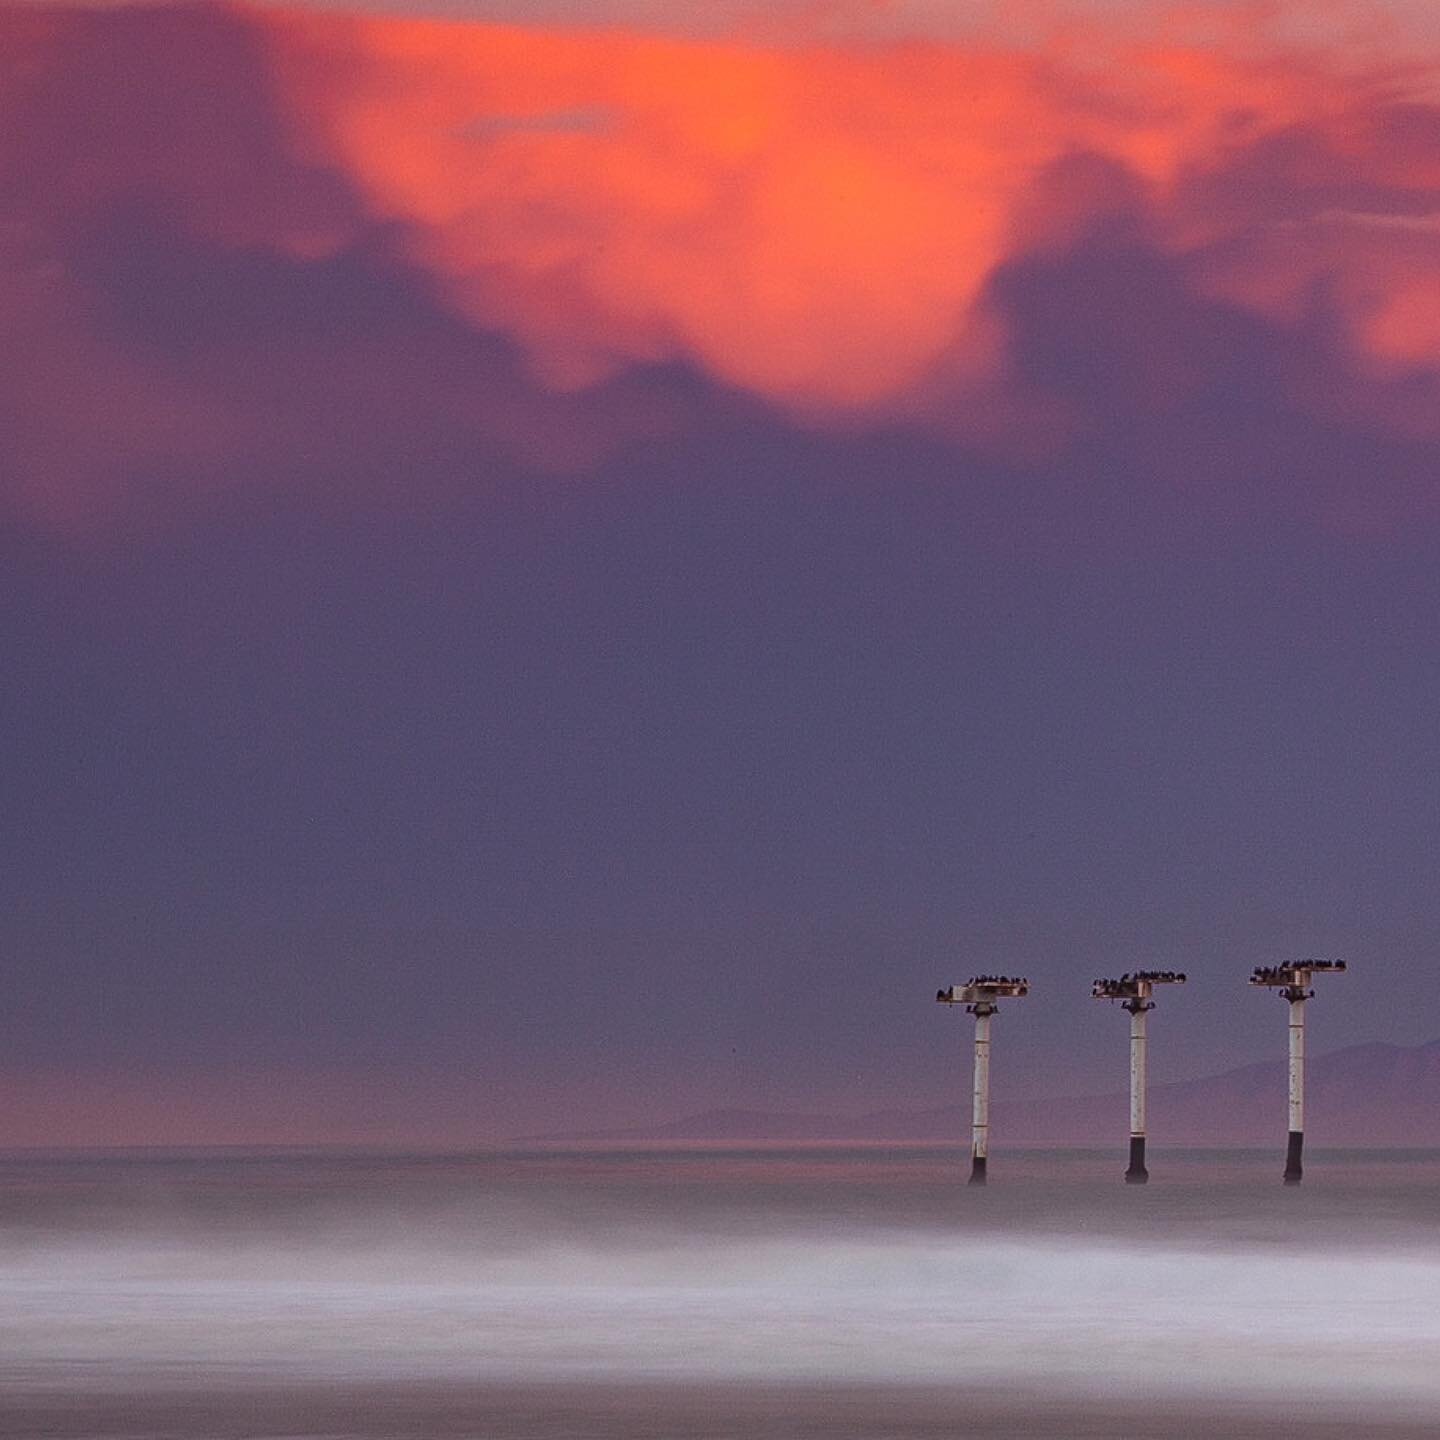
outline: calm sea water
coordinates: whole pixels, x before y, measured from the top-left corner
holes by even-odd
[[[0,1435],[45,1437],[482,1437],[959,1436],[1434,1435],[1440,1432],[1440,1154],[1315,1154],[1299,1190],[1280,1186],[1278,1154],[1157,1153],[1150,1187],[1123,1187],[1118,1153],[999,1154],[987,1190],[966,1189],[961,1155],[936,1149],[808,1148],[743,1150],[578,1150],[440,1157],[239,1153],[0,1156]]]

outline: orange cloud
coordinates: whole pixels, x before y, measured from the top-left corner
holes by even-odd
[[[291,106],[381,213],[413,226],[413,255],[442,278],[454,305],[477,324],[513,335],[546,385],[580,387],[632,361],[692,358],[718,379],[803,411],[877,411],[900,402],[960,352],[966,373],[1003,367],[1003,341],[980,302],[1003,263],[1046,239],[1048,219],[1031,202],[1045,171],[1076,152],[1106,157],[1134,175],[1157,244],[1182,257],[1246,238],[1244,262],[1218,265],[1200,288],[1274,315],[1325,272],[1355,270],[1342,291],[1363,352],[1428,364],[1440,355],[1433,304],[1434,258],[1394,235],[1379,269],[1360,246],[1288,255],[1276,227],[1324,231],[1335,166],[1440,213],[1435,151],[1420,143],[1396,150],[1390,117],[1420,85],[1417,74],[1353,73],[1312,55],[1259,53],[1235,36],[1202,45],[1131,44],[1094,26],[1027,48],[935,42],[774,47],[607,32],[540,31],[426,21],[267,16]],[[1298,133],[1309,138],[1312,173],[1284,177],[1301,203],[1299,216],[1268,216],[1266,194],[1235,195],[1220,209],[1195,202],[1206,181]]]
[[[1275,338],[1289,403],[1400,437],[1440,436],[1440,56],[1353,60],[1257,39],[1194,11],[1132,39],[1114,24],[1028,21],[1025,37],[696,39],[615,28],[581,31],[213,6],[0,12],[0,315],[25,361],[0,374],[0,458],[14,509],[63,516],[110,504],[143,483],[204,489],[316,455],[342,466],[376,447],[485,445],[539,466],[579,469],[632,438],[683,427],[697,402],[693,373],[815,425],[919,424],[1021,457],[1054,453],[1112,416],[1027,353],[1014,286],[1034,268],[1107,242],[1117,275],[1137,252],[1163,261],[1185,298],[1134,338],[1150,358],[1106,404],[1155,412],[1201,390],[1214,355],[1191,345],[1187,305],[1249,316]],[[1030,330],[1066,332],[1071,371],[1120,371],[1103,297],[1069,296]]]

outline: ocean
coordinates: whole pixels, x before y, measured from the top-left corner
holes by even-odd
[[[997,1152],[988,1188],[965,1187],[965,1156],[951,1148],[557,1148],[437,1155],[244,1152],[17,1154],[0,1157],[0,1435],[32,1437],[267,1437],[514,1437],[519,1440],[595,1437],[1127,1437],[1432,1436],[1440,1432],[1440,1153],[1313,1153],[1303,1187],[1282,1188],[1276,1152],[1152,1152],[1149,1187],[1123,1186],[1121,1152]]]

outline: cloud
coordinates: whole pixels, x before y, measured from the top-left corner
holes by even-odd
[[[622,364],[684,354],[722,380],[801,409],[875,409],[913,389],[942,358],[972,338],[985,365],[999,365],[993,326],[977,324],[977,308],[997,270],[1035,243],[1055,242],[1057,217],[1035,195],[1071,156],[1099,157],[1140,200],[1156,248],[1196,258],[1203,282],[1217,248],[1239,252],[1214,263],[1214,292],[1282,319],[1277,292],[1295,306],[1331,273],[1358,350],[1430,363],[1440,350],[1427,327],[1396,319],[1436,278],[1433,257],[1388,236],[1383,260],[1337,243],[1325,214],[1356,203],[1383,215],[1435,208],[1438,107],[1410,98],[1420,77],[1388,71],[1352,73],[1322,57],[1141,44],[1094,32],[1021,51],[973,43],[766,48],[611,32],[558,32],[326,17],[275,22],[289,93],[376,211],[414,225],[415,253],[474,323],[513,334],[550,386],[582,385]],[[607,114],[613,123],[578,133],[513,128],[481,137],[486,115]],[[1289,254],[1273,240],[1283,221]]]
[[[1031,464],[1130,413],[1163,416],[1251,365],[1272,405],[1423,444],[1440,437],[1440,113],[1435,70],[1413,57],[1359,60],[1249,39],[1230,24],[1154,26],[1138,41],[1095,20],[1016,38],[690,39],[617,27],[593,31],[213,7],[6,13],[0,39],[0,314],[13,341],[0,390],[11,513],[66,519],[123,502],[148,486],[223,489],[247,474],[328,468],[411,448],[481,445],[530,465],[580,469],[638,437],[682,430],[704,408],[746,397],[805,426],[915,426]]]
[[[664,434],[686,405],[683,377],[621,375],[580,395],[550,396],[527,379],[513,345],[502,333],[474,328],[441,301],[428,272],[411,262],[392,222],[370,211],[350,175],[300,133],[276,88],[276,40],[249,14],[207,7],[100,12],[22,11],[0,21],[0,308],[8,348],[0,372],[0,466],[9,516],[82,528],[122,511],[152,520],[259,480],[281,484],[389,463],[404,468],[476,446],[482,474],[487,453],[553,469],[582,465],[630,433]]]

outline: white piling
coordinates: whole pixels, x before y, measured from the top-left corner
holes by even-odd
[[[972,1102],[972,1162],[970,1184],[985,1184],[988,1158],[989,1108],[990,1100],[990,1033],[994,1006],[977,1005],[973,1008],[975,1021]]]
[[[1287,1185],[1300,1184],[1303,1175],[1305,1052],[1305,1024],[1306,1002],[1315,993],[1309,988],[1316,973],[1337,973],[1346,971],[1346,962],[1309,959],[1292,964],[1254,967],[1249,984],[1275,989],[1288,1003],[1288,1077],[1286,1162],[1283,1178]]]
[[[972,1160],[969,1184],[984,1185],[987,1179],[989,1131],[991,1023],[1001,998],[1022,998],[1028,994],[1028,981],[1018,977],[985,975],[973,978],[964,985],[940,990],[936,996],[938,1002],[950,1005],[963,1005],[975,1020],[972,1089]]]
[[[1131,1009],[1130,1080],[1130,1163],[1125,1177],[1133,1183],[1142,1183],[1149,1178],[1145,1163],[1148,1046],[1147,1033],[1147,1008],[1137,1003]]]
[[[1302,1160],[1304,1124],[1305,1049],[1305,1018],[1307,994],[1302,987],[1285,996],[1289,1000],[1288,1045],[1288,1113],[1287,1158],[1284,1176],[1286,1183],[1298,1184],[1303,1176]]]
[[[1130,1016],[1130,1120],[1129,1159],[1124,1178],[1128,1184],[1146,1184],[1149,1177],[1146,1165],[1148,1058],[1148,1012],[1155,1008],[1151,995],[1156,984],[1184,984],[1187,978],[1181,971],[1156,971],[1127,972],[1118,979],[1097,979],[1092,988],[1092,997],[1121,1003],[1122,1007]]]

